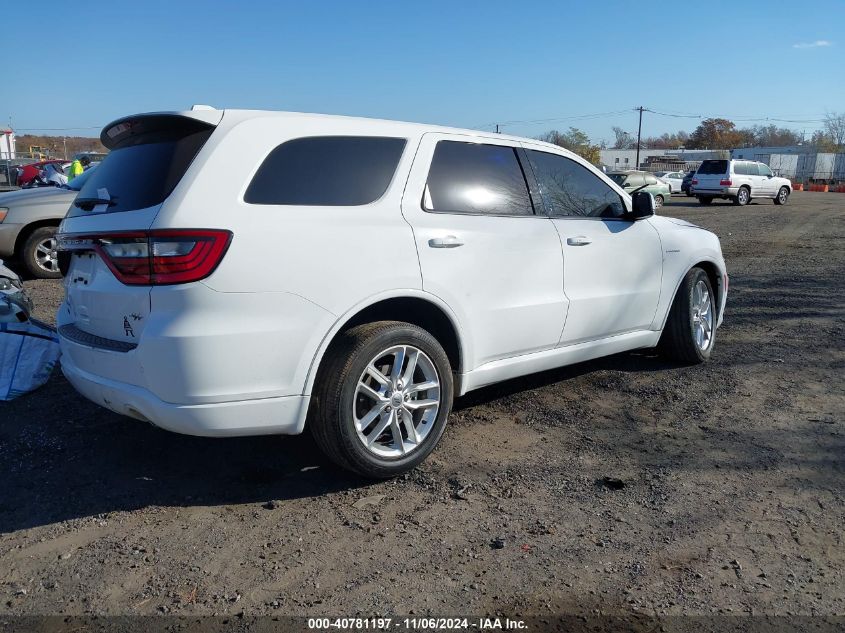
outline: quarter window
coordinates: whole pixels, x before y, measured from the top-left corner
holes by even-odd
[[[294,139],[277,146],[262,163],[244,195],[245,202],[253,204],[274,205],[333,206],[356,206],[372,203],[384,194],[394,174],[406,142],[403,138],[342,136],[324,136]]]
[[[566,157],[536,150],[528,150],[527,153],[544,202],[549,213],[554,216],[598,217],[607,218],[619,217],[624,214],[625,208],[620,197],[615,190],[585,167]]]
[[[507,146],[451,141],[440,141],[436,145],[425,189],[423,204],[425,209],[432,212],[499,215],[533,215],[533,209],[525,179],[514,148]]]

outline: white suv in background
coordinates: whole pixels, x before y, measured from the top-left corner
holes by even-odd
[[[60,228],[60,258],[67,295],[57,314],[64,374],[81,393],[104,407],[176,432],[209,436],[301,433],[307,424],[322,449],[338,464],[369,476],[388,477],[411,469],[430,453],[443,433],[454,396],[510,378],[633,349],[656,347],[685,363],[707,360],[725,307],[728,279],[717,236],[690,223],[653,215],[653,197],[643,191],[630,196],[595,167],[562,148],[530,139],[398,122],[291,113],[203,110],[130,116],[106,126],[100,138],[112,151],[86,183]]]
[[[737,205],[744,206],[754,198],[766,198],[773,199],[776,205],[785,205],[792,191],[792,182],[788,179],[775,176],[770,168],[764,163],[755,161],[722,159],[703,161],[693,178],[691,185],[692,194],[697,197],[700,203],[706,205],[711,203],[714,198],[730,199]]]

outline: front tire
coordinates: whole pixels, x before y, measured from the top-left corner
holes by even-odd
[[[23,263],[29,273],[35,278],[61,278],[56,251],[56,227],[48,226],[35,229],[25,241],[20,254]]]
[[[774,204],[779,205],[784,205],[787,203],[789,196],[789,191],[788,187],[784,186],[779,189],[779,190],[777,195],[774,200]]]
[[[657,348],[667,357],[689,364],[698,364],[706,361],[710,356],[715,340],[717,312],[715,297],[709,277],[703,269],[694,267],[687,273],[678,290],[674,300]]]
[[[750,189],[744,186],[739,189],[737,194],[733,200],[734,204],[738,206],[744,206],[748,204],[751,200]]]
[[[433,450],[443,434],[453,399],[452,371],[447,355],[437,340],[426,330],[405,322],[381,321],[355,327],[341,334],[326,353],[328,358],[321,366],[308,423],[317,444],[330,459],[342,467],[370,478],[389,478],[405,473],[420,464]]]
[[[664,199],[662,195],[657,195],[654,197],[655,201],[655,209],[661,209],[664,203]]]

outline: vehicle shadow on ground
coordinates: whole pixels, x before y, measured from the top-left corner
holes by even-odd
[[[62,521],[154,506],[210,506],[292,500],[365,487],[373,483],[334,466],[320,453],[309,434],[291,437],[270,436],[220,439],[191,437],[163,431],[145,423],[116,415],[81,398],[58,372],[43,388],[9,403],[0,403],[0,471],[4,480],[0,493],[0,532],[6,533]],[[628,353],[513,380],[470,393],[456,402],[456,411],[495,400],[520,391],[535,389],[604,368],[628,372],[656,371],[675,366],[647,353]]]
[[[117,511],[129,511],[151,506],[193,506],[253,503],[311,497],[370,485],[368,481],[334,467],[322,456],[307,433],[296,437],[269,436],[219,439],[191,437],[160,430],[148,424],[111,413],[81,398],[58,371],[45,387],[9,403],[0,403],[0,525],[1,533]]]

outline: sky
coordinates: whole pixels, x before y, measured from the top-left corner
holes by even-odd
[[[316,112],[394,119],[491,130],[499,123],[503,132],[525,136],[576,126],[596,141],[612,141],[612,125],[636,133],[638,105],[651,109],[643,118],[643,136],[694,129],[702,117],[791,119],[797,122],[769,122],[810,134],[827,112],[845,112],[845,2],[837,0],[794,2],[767,0],[648,3],[627,1],[403,0],[237,2],[177,0],[79,2],[72,14],[67,1],[37,5],[48,17],[35,20],[31,3],[11,2],[3,10],[4,33],[7,67],[0,75],[0,127],[10,124],[17,132],[95,136],[108,121],[136,112],[188,109],[192,104],[209,104],[218,108],[249,108]],[[738,121],[740,127],[768,122]]]

